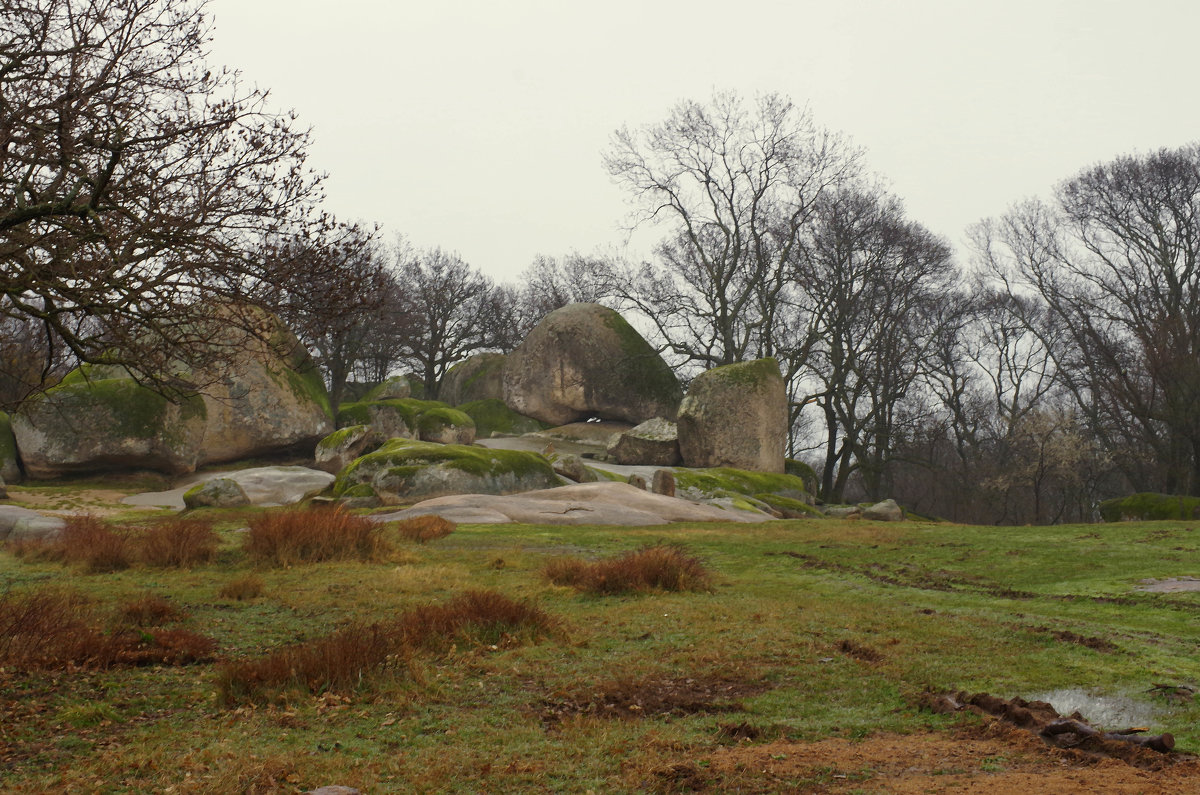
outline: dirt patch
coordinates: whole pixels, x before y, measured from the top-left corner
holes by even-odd
[[[544,724],[552,727],[568,717],[589,716],[622,719],[656,718],[694,714],[722,713],[742,710],[739,698],[763,692],[769,688],[765,683],[712,674],[695,677],[678,677],[660,676],[637,679],[621,678],[602,683],[591,689],[558,699],[544,700],[541,715]]]
[[[991,793],[995,795],[1027,795],[1038,792],[1165,795],[1200,791],[1200,762],[1159,756],[1164,765],[1154,770],[1137,768],[1119,759],[1098,759],[1067,750],[1049,747],[1031,733],[997,721],[984,726],[972,726],[953,732],[906,735],[878,734],[860,741],[830,739],[807,743],[782,741],[759,745],[741,745],[716,749],[710,755],[661,766],[642,774],[641,786],[661,792],[822,793],[868,792],[913,795],[920,793]]]
[[[82,489],[65,493],[39,493],[32,490],[20,490],[10,489],[11,503],[50,515],[69,515],[88,513],[98,516],[110,516],[129,510],[120,503],[130,492],[104,489]]]
[[[850,640],[842,640],[837,646],[838,651],[861,661],[872,663],[883,661],[884,657],[880,652],[868,646],[863,645]]]

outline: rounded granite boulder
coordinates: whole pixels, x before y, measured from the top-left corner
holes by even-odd
[[[504,369],[504,401],[513,411],[556,426],[593,418],[623,421],[638,424],[654,417],[675,418],[682,395],[680,384],[668,364],[618,312],[595,303],[573,303],[548,314],[508,357]]]
[[[767,358],[717,367],[700,374],[693,382],[681,405],[677,421],[679,446],[684,465],[688,467],[729,467],[760,472],[783,473],[785,469],[784,454],[787,436],[788,412],[785,386],[776,359]]]

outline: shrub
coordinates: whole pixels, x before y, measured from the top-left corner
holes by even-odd
[[[159,522],[149,527],[139,539],[139,551],[141,560],[151,566],[178,568],[187,568],[211,561],[215,555],[219,544],[219,537],[213,529],[211,521],[193,518],[176,518]]]
[[[259,659],[226,663],[218,673],[218,689],[222,702],[229,705],[245,701],[260,701],[295,690],[316,694],[327,690],[346,691],[361,685],[371,673],[406,664],[415,652],[444,650],[457,642],[491,646],[510,639],[536,638],[556,630],[558,621],[536,606],[489,591],[472,591],[441,605],[427,605],[407,611],[394,620],[367,625],[354,624],[321,638],[281,648]]]
[[[252,599],[261,596],[264,586],[263,580],[258,575],[245,575],[226,582],[218,591],[219,597],[240,601]]]
[[[387,547],[381,536],[381,526],[367,518],[350,514],[341,506],[311,509],[278,511],[261,514],[250,521],[246,542],[246,551],[255,561],[284,566],[300,563],[342,559],[371,560],[387,552]]]
[[[402,520],[398,522],[397,529],[401,537],[421,544],[448,536],[456,529],[457,525],[453,522],[437,515],[430,514]]]
[[[573,587],[581,591],[602,595],[655,590],[674,591],[707,591],[711,585],[711,575],[700,560],[680,547],[672,545],[656,545],[591,563],[575,558],[559,558],[550,560],[543,569],[544,576],[555,584]]]

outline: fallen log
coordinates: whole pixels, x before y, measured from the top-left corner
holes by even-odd
[[[1173,734],[1167,733],[1156,735],[1144,735],[1136,733],[1103,732],[1085,723],[1071,719],[1062,719],[1045,725],[1039,733],[1053,742],[1068,746],[1076,744],[1088,738],[1094,738],[1129,743],[1164,753],[1172,752],[1175,744]],[[1081,738],[1075,742],[1063,742],[1057,739],[1067,734],[1073,734]]]

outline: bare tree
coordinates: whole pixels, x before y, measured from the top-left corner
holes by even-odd
[[[782,97],[770,93],[749,104],[733,93],[717,93],[707,105],[687,100],[673,109],[665,121],[635,131],[620,129],[604,159],[611,176],[629,191],[638,209],[633,224],[655,223],[665,226],[668,235],[657,251],[660,264],[612,269],[612,284],[620,299],[649,317],[672,352],[683,359],[707,367],[774,354],[776,315],[818,197],[855,172],[858,154],[838,136],[816,126],[809,114]]]
[[[0,0],[0,268],[1,312],[10,317],[33,319],[44,330],[46,345],[62,344],[81,360],[119,361],[145,378],[161,378],[169,361],[194,356],[212,336],[207,300],[258,299],[280,278],[270,262],[251,255],[264,235],[315,233],[327,222],[313,211],[320,182],[304,165],[309,136],[290,115],[271,111],[265,92],[243,87],[235,72],[211,68],[205,61],[210,28],[205,0]]]
[[[490,279],[461,259],[459,255],[438,248],[416,252],[400,247],[397,252],[398,263],[397,274],[405,292],[413,328],[402,349],[405,356],[421,375],[428,395],[437,396],[447,368],[470,355],[493,347],[494,309],[494,285]]]
[[[982,260],[1010,294],[1034,296],[1044,306],[1047,322],[1030,324],[1053,354],[1058,375],[1091,427],[1137,489],[1200,494],[1200,277],[1200,143],[1141,156],[1127,156],[1087,169],[1059,186],[1053,204],[1026,202],[998,220],[977,226],[973,237]],[[1049,329],[1061,331],[1062,339],[1051,339]]]

